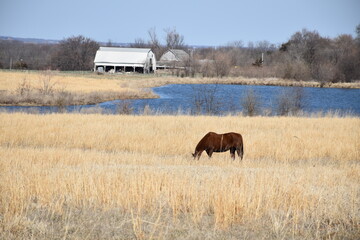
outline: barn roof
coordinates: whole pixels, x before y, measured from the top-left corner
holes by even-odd
[[[173,50],[169,50],[174,53],[174,54],[180,61],[187,60],[189,58],[189,54],[184,51],[185,50],[177,49],[171,49]]]
[[[104,63],[119,64],[143,64],[147,61],[148,53],[152,50],[149,48],[128,48],[106,47],[100,47],[95,56],[94,63],[99,63],[106,64]]]
[[[185,50],[177,49],[171,49],[169,50],[163,54],[163,55],[160,59],[160,61],[170,61],[174,60],[179,61],[185,61],[189,59],[189,54],[184,51]],[[172,53],[175,58],[175,59],[168,54],[171,53]]]

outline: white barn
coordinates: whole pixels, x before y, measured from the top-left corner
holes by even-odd
[[[150,48],[131,48],[109,47],[100,47],[95,56],[94,63],[94,71],[117,72],[130,72],[147,73],[151,73],[156,71],[156,60],[155,55]]]
[[[167,51],[161,56],[161,57],[159,61],[159,67],[166,68],[180,68],[184,67],[185,62],[189,60],[190,55],[183,50],[179,49],[171,49]]]

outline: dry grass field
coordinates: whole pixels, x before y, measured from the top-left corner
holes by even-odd
[[[123,79],[113,78],[117,76],[109,76],[97,75],[94,73],[83,73],[79,72],[67,73],[52,71],[0,71],[0,104],[5,105],[72,105],[93,104],[118,99],[153,98],[157,97],[151,90],[141,86],[128,86],[126,77]]]
[[[351,117],[296,118],[292,117],[250,117],[168,116],[138,116],[62,114],[40,115],[0,113],[0,239],[359,239],[360,233],[360,119]],[[197,143],[208,131],[224,132],[235,131],[243,134],[245,155],[243,161],[231,161],[229,153],[215,153],[210,160],[205,154],[196,162],[191,156]]]
[[[56,83],[56,88],[64,88],[71,92],[82,92],[105,91],[103,92],[112,91],[129,91],[134,90],[129,88],[121,86],[122,82],[118,81],[113,81],[114,79],[104,77],[102,74],[98,76],[94,74],[69,73],[65,73],[54,71],[43,71],[45,72],[37,71],[0,71],[0,89],[3,90],[15,91],[25,78],[29,82],[34,86],[41,86],[44,78],[49,77],[51,78],[52,83]]]

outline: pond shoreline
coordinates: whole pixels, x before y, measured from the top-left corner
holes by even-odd
[[[228,84],[233,85],[244,85],[265,86],[270,86],[291,87],[302,87],[323,88],[332,88],[351,89],[360,89],[360,83],[329,83],[313,82],[293,81],[277,83],[268,81],[270,82],[263,81],[260,83],[253,82],[248,82],[246,81],[241,83],[237,82],[228,83]]]
[[[142,75],[138,74],[128,75],[119,75],[115,74],[98,76],[93,73],[85,73],[78,75],[53,72],[0,72],[0,106],[45,106],[94,105],[115,100],[154,99],[160,97],[153,93],[152,88],[174,84],[213,84],[236,85],[295,87],[328,88],[360,89],[360,81],[349,83],[327,83],[315,81],[299,81],[274,78],[252,78],[234,77],[214,78],[188,77],[182,78],[169,75],[163,75],[159,74],[151,75]],[[41,85],[45,80],[49,83],[55,86],[52,93],[47,95],[43,95],[39,94]],[[33,95],[29,97],[29,91],[33,91]],[[18,91],[28,91],[24,94]]]
[[[134,98],[125,100],[112,100],[96,104],[71,105],[51,106],[8,106],[0,107],[1,110],[12,112],[22,111],[33,113],[47,113],[66,112],[114,114],[168,114],[172,115],[176,114],[197,115],[220,115],[237,114],[273,116],[278,115],[298,115],[305,116],[315,114],[334,114],[340,116],[360,116],[360,108],[356,103],[360,101],[360,89],[324,88],[314,88],[308,87],[300,88],[294,87],[266,86],[219,84],[169,84],[164,86],[156,87],[152,89],[153,95],[160,96],[157,98],[146,98],[138,99]],[[254,104],[253,112],[249,113],[248,96]]]
[[[144,96],[138,95],[140,96],[125,97],[119,96],[121,97],[105,97],[96,101],[77,101],[69,102],[65,104],[36,104],[27,102],[23,102],[16,104],[8,104],[0,103],[0,107],[57,107],[72,106],[95,105],[103,103],[118,100],[135,100],[156,99],[161,97],[157,95],[152,93],[152,95],[150,96]]]

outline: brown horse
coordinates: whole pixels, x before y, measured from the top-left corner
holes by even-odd
[[[225,152],[230,150],[231,157],[234,161],[235,157],[235,150],[242,161],[244,151],[243,150],[243,140],[241,134],[231,132],[223,134],[218,134],[213,132],[209,132],[203,137],[197,145],[195,149],[195,153],[191,155],[199,160],[199,159],[203,151],[207,151],[206,152],[211,159],[213,152]]]

